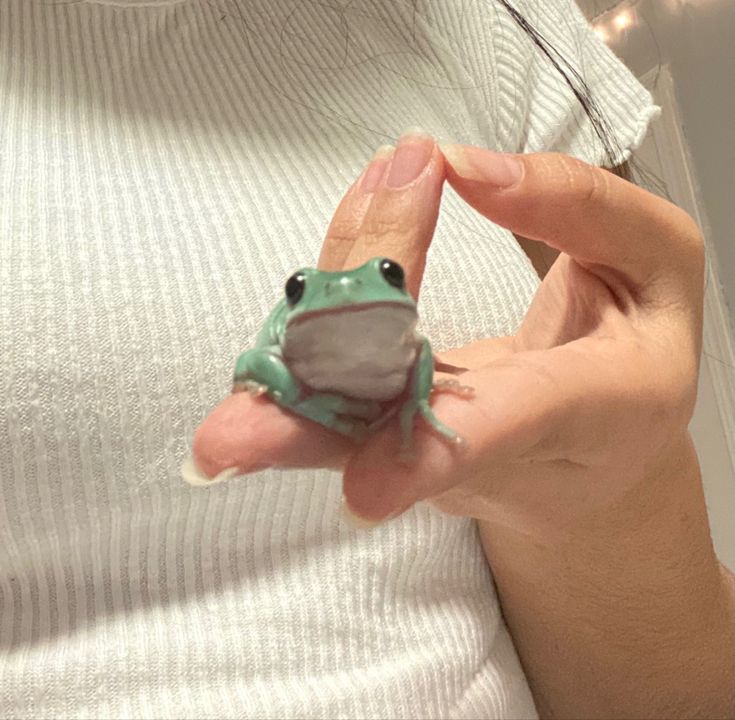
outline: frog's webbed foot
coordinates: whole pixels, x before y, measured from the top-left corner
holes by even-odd
[[[316,393],[302,400],[297,404],[298,408],[318,413],[342,415],[367,421],[374,420],[380,415],[381,407],[377,401],[371,400],[362,400],[350,398],[336,394],[322,393]]]
[[[370,432],[369,427],[364,421],[355,419],[341,417],[337,417],[333,428],[342,434],[347,436],[356,441],[362,441]]]
[[[466,441],[453,430],[439,420],[431,408],[427,399],[418,402],[418,409],[422,416],[428,423],[432,429],[457,446],[464,449],[467,445]]]
[[[369,433],[368,425],[365,421],[347,416],[342,416],[331,413],[329,414],[322,414],[318,420],[313,417],[309,418],[324,426],[356,441],[362,441]]]
[[[381,416],[382,408],[379,402],[372,400],[363,400],[353,399],[337,396],[340,402],[338,402],[335,411],[339,414],[347,415],[367,421],[368,423],[375,420]]]
[[[452,379],[439,379],[434,382],[431,388],[433,392],[444,392],[451,393],[466,399],[472,399],[475,395],[475,389],[470,386],[460,384],[459,381]]]
[[[412,438],[413,422],[416,412],[419,412],[424,419],[434,431],[457,447],[463,449],[467,447],[467,441],[437,418],[430,406],[428,400],[420,400],[408,403],[401,409],[400,419],[402,442],[399,457],[400,462],[412,462],[414,455]]]
[[[363,439],[368,432],[368,421],[373,419],[380,413],[380,406],[377,402],[351,399],[339,395],[323,394],[314,394],[302,400],[292,407],[293,411],[340,433],[357,440]]]
[[[241,392],[249,392],[253,397],[258,397],[268,392],[268,387],[265,385],[254,380],[248,379],[243,380],[238,380],[233,383],[232,392],[233,394]]]

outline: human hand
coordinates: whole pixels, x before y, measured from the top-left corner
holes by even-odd
[[[194,457],[206,480],[231,467],[233,474],[269,467],[320,466],[344,468],[344,491],[350,510],[374,522],[400,513],[419,500],[429,500],[445,511],[482,519],[515,513],[539,527],[541,518],[552,518],[557,525],[604,505],[645,476],[685,434],[694,399],[701,327],[702,251],[700,235],[690,218],[678,208],[608,173],[561,155],[500,156],[480,149],[448,147],[449,180],[460,195],[487,217],[519,234],[545,242],[563,252],[543,282],[516,336],[487,339],[442,355],[442,361],[469,369],[461,379],[477,391],[473,401],[440,395],[433,404],[439,417],[469,441],[463,454],[420,426],[416,430],[416,460],[410,467],[397,465],[398,439],[390,427],[360,447],[267,401],[240,394],[228,398],[204,421],[195,438]],[[372,193],[358,180],[337,209],[320,258],[320,268],[330,270],[353,266],[382,253],[403,263],[411,291],[417,295],[438,208],[444,171],[440,154],[431,143],[430,160],[419,176],[401,189],[386,187],[386,172]],[[380,157],[368,173],[375,179],[389,162]],[[512,160],[522,168],[522,177],[513,179]]]
[[[498,156],[480,149],[447,147],[448,180],[464,199],[487,217],[523,236],[542,241],[562,252],[543,281],[517,334],[507,341],[484,340],[446,355],[448,361],[471,368],[461,379],[476,388],[476,398],[462,407],[453,397],[438,397],[434,411],[468,439],[469,451],[456,457],[424,434],[411,470],[386,466],[392,439],[383,436],[351,458],[345,473],[345,493],[351,508],[370,518],[383,517],[425,497],[446,511],[479,518],[479,533],[507,623],[541,717],[729,717],[732,711],[735,580],[717,561],[711,541],[698,463],[687,428],[694,405],[702,325],[704,255],[702,239],[692,219],[678,208],[605,171],[560,155]],[[521,162],[521,172],[514,174],[506,163]]]
[[[427,251],[434,231],[445,174],[442,156],[433,140],[425,135],[408,133],[400,142],[393,158],[392,148],[383,148],[348,191],[339,206],[329,227],[318,264],[320,269],[331,271],[355,267],[378,254],[384,254],[401,263],[406,274],[406,286],[413,296],[417,297]],[[193,446],[193,460],[184,464],[184,476],[191,484],[205,484],[268,467],[343,467],[356,446],[352,441],[309,420],[284,410],[264,397],[256,398],[244,392],[229,396],[205,419],[195,435]]]
[[[398,514],[419,500],[430,500],[447,512],[484,519],[504,520],[540,530],[566,526],[607,505],[651,474],[684,442],[694,402],[700,345],[703,286],[703,248],[700,234],[691,218],[677,207],[609,173],[563,155],[551,154],[508,156],[470,147],[447,146],[448,182],[469,203],[488,218],[522,236],[547,243],[562,253],[543,281],[518,333],[514,337],[484,340],[442,355],[442,360],[469,369],[460,380],[476,389],[474,401],[440,395],[434,404],[435,413],[468,440],[468,451],[461,455],[422,429],[417,434],[416,462],[409,468],[397,466],[392,459],[397,451],[396,434],[387,430],[357,451],[345,468],[344,491],[350,509],[364,518],[375,520]]]

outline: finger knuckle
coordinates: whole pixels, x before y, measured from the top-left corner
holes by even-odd
[[[691,214],[681,207],[670,202],[671,214],[672,220],[679,226],[683,234],[689,235],[693,238],[702,234],[701,233],[698,224]]]
[[[679,229],[679,233],[682,240],[688,249],[694,254],[703,256],[705,251],[704,236],[699,226],[694,218],[687,212],[681,208],[675,207],[675,221]]]
[[[361,244],[367,247],[390,247],[394,246],[405,231],[399,218],[395,218],[388,215],[374,220],[369,227],[364,229],[359,238]]]
[[[609,186],[609,177],[607,173],[580,162],[574,162],[570,168],[570,189],[580,204],[586,205],[602,203],[607,199]]]
[[[652,414],[652,427],[681,430],[687,426],[692,417],[697,393],[697,361],[694,353],[687,352],[685,348],[678,348],[678,352],[673,352],[674,348],[667,348],[656,345],[655,350],[647,353],[648,384],[649,394],[642,395],[649,398],[649,409]],[[667,362],[662,362],[661,357],[662,351],[670,358]]]
[[[386,212],[380,217],[375,219],[372,229],[372,234],[379,236],[386,236],[398,233],[402,230],[402,224],[400,216],[397,216],[391,213]]]
[[[348,244],[354,242],[357,234],[357,230],[352,222],[335,218],[329,228],[326,241],[334,245],[339,245]]]
[[[600,203],[605,201],[609,194],[609,187],[611,175],[605,171],[564,154],[552,154],[550,158],[551,162],[550,174],[553,174],[553,181],[558,185],[560,190],[578,204],[585,205]]]
[[[651,423],[659,428],[669,428],[669,432],[677,432],[685,430],[692,417],[696,400],[696,381],[683,374],[679,375],[671,372],[665,380],[661,379],[658,391],[658,402],[654,404],[652,408],[654,416]]]
[[[668,203],[663,209],[665,214],[660,225],[662,232],[666,234],[668,241],[666,249],[672,266],[678,269],[681,276],[696,282],[697,286],[703,282],[706,248],[703,234],[694,218],[686,211],[675,205]]]

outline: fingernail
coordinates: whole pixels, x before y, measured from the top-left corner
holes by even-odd
[[[427,133],[417,128],[412,128],[401,135],[391,161],[386,182],[387,187],[400,188],[409,184],[419,176],[430,160],[435,143],[434,139]]]
[[[394,150],[393,145],[382,145],[376,152],[367,168],[360,184],[360,191],[363,193],[371,193],[376,189],[381,180],[388,165]]]
[[[241,473],[241,471],[236,467],[227,468],[211,478],[205,475],[196,465],[193,458],[187,458],[181,466],[181,474],[183,479],[190,485],[199,486],[211,485],[223,482]]]
[[[341,506],[340,514],[343,521],[354,529],[369,529],[378,526],[390,518],[378,520],[369,520],[354,513],[349,507],[343,498]]]
[[[518,184],[523,177],[524,167],[522,162],[512,154],[501,153],[481,148],[452,144],[440,144],[440,150],[456,174],[465,179],[484,183],[499,188],[509,188]]]

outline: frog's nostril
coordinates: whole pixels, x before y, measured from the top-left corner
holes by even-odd
[[[355,288],[363,285],[363,281],[358,278],[342,277],[337,280],[326,282],[324,288],[324,292],[327,296],[335,292],[341,291],[341,292],[346,293]]]

